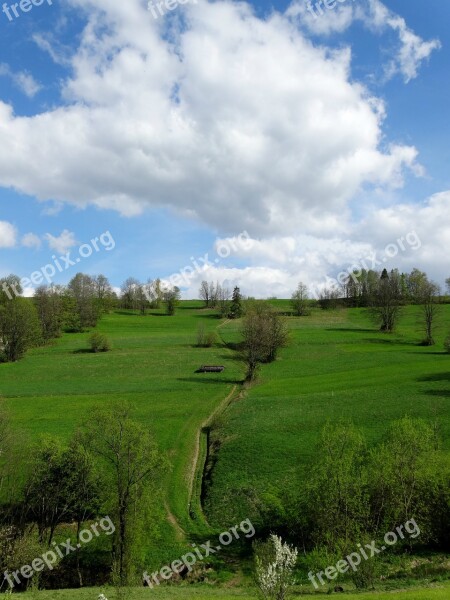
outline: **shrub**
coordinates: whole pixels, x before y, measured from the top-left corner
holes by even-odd
[[[213,346],[217,343],[217,336],[216,332],[212,331],[213,332],[210,332],[206,335],[205,346],[209,348]]]
[[[99,352],[108,352],[111,348],[110,343],[107,337],[97,332],[93,332],[89,338],[89,342],[92,352],[96,353]]]
[[[447,352],[450,353],[450,334],[446,339],[444,343],[444,347]]]

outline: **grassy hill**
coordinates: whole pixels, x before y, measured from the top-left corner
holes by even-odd
[[[207,529],[200,519],[193,520],[189,514],[189,492],[198,436],[201,426],[233,390],[240,371],[230,352],[222,347],[207,349],[194,347],[198,325],[204,323],[206,330],[215,329],[220,322],[211,312],[200,309],[201,304],[185,302],[174,317],[167,317],[160,311],[152,311],[145,317],[125,311],[104,315],[97,329],[109,337],[114,349],[106,354],[93,354],[88,351],[88,334],[65,334],[51,346],[34,349],[20,362],[0,365],[0,393],[7,401],[17,430],[25,431],[32,441],[43,433],[68,438],[81,420],[89,415],[93,406],[106,405],[117,399],[130,401],[137,407],[136,415],[155,436],[162,450],[168,454],[172,467],[165,479],[166,514],[160,514],[159,529],[149,543],[149,562],[154,554],[155,566],[180,554],[183,530],[189,533],[205,533]],[[217,363],[226,365],[224,373],[204,375],[194,373],[202,363]]]
[[[107,404],[116,399],[130,400],[137,408],[136,416],[153,432],[162,450],[168,454],[172,465],[164,480],[165,507],[160,507],[155,530],[148,539],[148,568],[159,567],[182,554],[188,541],[208,538],[213,532],[201,515],[198,498],[201,488],[202,458],[206,456],[205,437],[199,434],[203,425],[214,419],[211,441],[220,449],[214,456],[214,468],[208,484],[205,508],[207,519],[217,533],[252,515],[249,490],[276,506],[287,490],[302,484],[324,423],[347,417],[363,430],[370,443],[376,443],[392,420],[408,415],[438,422],[448,452],[450,435],[450,355],[443,353],[443,340],[450,327],[450,306],[445,306],[436,347],[421,348],[414,307],[407,307],[397,334],[385,335],[376,332],[362,309],[325,311],[315,310],[310,317],[290,318],[291,344],[281,352],[279,360],[263,367],[257,384],[240,393],[243,370],[225,344],[208,349],[194,347],[198,325],[203,323],[207,330],[218,330],[225,343],[238,340],[238,322],[223,322],[196,302],[184,302],[173,318],[152,310],[144,317],[129,311],[118,311],[104,316],[97,329],[111,339],[114,351],[104,354],[88,353],[88,334],[66,334],[50,346],[32,350],[20,363],[0,365],[0,394],[7,399],[17,430],[25,431],[31,440],[44,433],[67,438],[94,406]],[[403,596],[408,600],[442,600],[444,593],[427,591]],[[218,374],[194,373],[202,363],[225,364],[225,372]],[[247,597],[245,592],[200,592],[196,598]],[[41,598],[96,598],[82,591],[72,596],[50,592]],[[179,592],[153,592],[157,598],[176,598]],[[288,302],[273,302],[282,311],[288,311]],[[201,468],[194,472],[196,462]]]
[[[254,496],[271,496],[274,503],[293,485],[301,486],[307,468],[313,458],[321,430],[327,421],[350,419],[362,430],[370,443],[376,443],[384,433],[390,421],[409,415],[433,422],[437,419],[448,451],[450,442],[450,356],[443,351],[443,340],[450,327],[450,307],[446,305],[437,345],[429,348],[419,346],[420,334],[417,330],[417,307],[407,307],[397,333],[389,335],[376,332],[363,309],[316,311],[309,317],[290,318],[291,344],[282,352],[279,361],[263,367],[258,384],[249,389],[242,400],[232,404],[216,424],[212,438],[220,442],[206,502],[207,513],[211,522],[220,525],[254,514],[252,503]],[[231,322],[222,327],[223,338],[235,340],[237,323]]]

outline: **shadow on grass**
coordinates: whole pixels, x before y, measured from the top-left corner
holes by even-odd
[[[421,377],[416,380],[419,382],[446,381],[450,381],[450,370],[449,372],[434,374],[429,375]]]
[[[176,380],[191,383],[216,384],[225,384],[240,385],[243,380],[229,379],[215,377],[211,377],[209,373],[197,373],[197,377],[190,377],[178,378]]]
[[[85,348],[81,348],[83,349],[78,349],[73,351],[72,353],[75,354],[94,354],[94,353],[91,349]]]
[[[428,395],[442,397],[450,398],[450,390],[425,390],[424,393]]]
[[[376,333],[378,332],[374,329],[351,328],[342,328],[337,327],[333,328],[326,328],[325,331],[345,332],[358,333]]]
[[[397,345],[414,346],[419,345],[415,342],[407,341],[400,339],[389,339],[371,338],[367,338],[363,340],[361,340],[370,343],[388,345]]]

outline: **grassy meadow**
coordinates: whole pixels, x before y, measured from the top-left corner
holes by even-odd
[[[256,596],[250,589],[218,589],[208,586],[171,587],[167,587],[151,590],[143,588],[130,589],[125,597],[118,596],[115,590],[106,588],[74,590],[63,590],[39,592],[38,600],[95,600],[101,592],[110,600],[143,600],[150,597],[156,600],[175,600],[189,598],[197,600],[255,600]],[[424,589],[398,590],[394,592],[370,592],[358,594],[350,593],[336,594],[340,600],[351,600],[355,597],[359,600],[448,600],[450,592],[450,584],[444,584]],[[312,594],[304,594],[301,589],[295,589],[295,596],[309,600],[325,598],[326,594],[322,593]],[[28,600],[33,600],[33,593],[28,593],[23,596]]]
[[[396,334],[388,335],[376,332],[364,309],[325,311],[316,310],[308,317],[290,318],[291,342],[275,363],[263,366],[257,385],[249,389],[241,400],[232,404],[217,422],[212,437],[220,439],[220,450],[216,457],[206,507],[210,522],[221,526],[253,513],[248,491],[254,490],[276,506],[279,498],[297,484],[299,491],[315,452],[321,430],[327,421],[350,420],[363,431],[369,444],[378,442],[391,421],[407,415],[438,423],[439,433],[445,440],[445,451],[450,449],[450,356],[444,352],[443,341],[450,328],[450,305],[445,305],[436,346],[424,347],[419,345],[421,337],[417,325],[417,307],[407,307]],[[237,339],[237,323],[229,322],[221,329],[223,338],[229,341]],[[277,301],[280,310],[288,310],[288,303]]]
[[[174,317],[167,317],[160,311],[149,311],[145,317],[131,311],[116,311],[104,316],[97,328],[112,341],[113,351],[94,355],[88,351],[88,334],[65,334],[51,345],[31,350],[21,362],[0,365],[0,395],[6,399],[16,428],[33,441],[45,433],[67,439],[95,405],[106,405],[114,400],[129,400],[136,406],[136,417],[153,433],[161,449],[167,453],[171,466],[164,479],[164,501],[148,541],[147,557],[149,570],[177,559],[192,540],[204,540],[252,515],[247,491],[251,489],[276,507],[288,489],[300,489],[325,422],[349,418],[364,432],[370,444],[379,441],[390,421],[409,415],[434,422],[445,440],[443,451],[448,452],[450,435],[450,356],[443,351],[443,339],[450,329],[450,305],[445,305],[435,347],[421,347],[415,307],[407,307],[396,334],[382,335],[375,330],[363,309],[315,311],[308,317],[288,318],[291,340],[275,363],[263,366],[256,385],[242,389],[243,369],[225,343],[237,341],[239,322],[219,320],[213,312],[201,308],[201,302],[183,302]],[[218,589],[168,586],[154,591],[135,589],[128,597],[137,600],[152,593],[155,598],[242,599],[253,597],[246,589]],[[208,481],[204,517],[200,508],[201,475],[206,454],[205,436],[201,434],[202,426],[213,423],[211,440],[220,442],[220,450],[214,457],[214,468]],[[439,600],[450,598],[450,587],[399,592],[357,595],[360,599]],[[39,592],[42,600],[95,600],[98,589]],[[207,331],[216,330],[222,342],[209,349],[195,347],[198,326],[203,323]],[[195,374],[200,364],[225,364],[223,374]],[[289,311],[288,301],[273,301],[281,312]]]

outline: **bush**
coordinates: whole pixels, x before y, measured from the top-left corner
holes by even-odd
[[[89,342],[91,350],[95,353],[100,352],[108,352],[111,348],[110,343],[107,337],[97,332],[93,332],[89,338]]]
[[[447,352],[450,353],[450,334],[446,339],[444,343],[444,347]]]
[[[206,335],[205,346],[209,348],[213,346],[217,343],[217,336],[216,332],[212,331],[214,332],[210,332]]]

